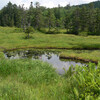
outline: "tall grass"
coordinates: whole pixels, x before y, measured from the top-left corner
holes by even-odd
[[[4,53],[2,52],[0,52],[0,59],[4,58]]]
[[[17,78],[18,76],[20,80],[27,83],[34,84],[35,82],[35,84],[37,83],[38,85],[38,82],[41,83],[45,81],[45,83],[48,83],[50,81],[57,81],[54,79],[57,79],[55,78],[59,76],[55,73],[55,69],[51,68],[51,66],[46,63],[46,64],[37,60],[38,61],[27,60],[29,61],[25,60],[26,61],[22,60],[10,60],[12,61],[6,60],[1,60],[0,63],[0,76],[5,77],[9,76],[10,75],[17,75]]]
[[[5,100],[39,100],[52,100],[66,98],[66,94],[64,92],[64,84],[62,83],[66,83],[64,79],[60,77],[50,65],[46,63],[41,62],[41,61],[23,60],[7,60],[4,59],[0,60],[0,99]]]
[[[76,66],[76,68],[70,68],[68,72],[65,73],[68,73],[63,76],[59,76],[52,67],[52,66],[46,63],[36,60],[37,61],[27,60],[29,59],[23,60],[7,60],[3,59],[1,60],[0,61],[0,100],[80,100],[99,100],[100,98],[100,63],[96,68],[94,64],[90,64],[89,67],[84,67]]]

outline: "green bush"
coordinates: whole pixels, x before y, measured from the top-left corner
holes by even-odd
[[[51,30],[46,32],[48,34],[59,34],[60,32],[58,28],[55,28]]]
[[[19,28],[15,28],[13,32],[14,33],[22,33],[23,31],[23,29]]]
[[[79,34],[77,35],[84,36],[88,36],[88,33],[86,32],[79,32]]]
[[[29,26],[31,27],[27,27],[25,30],[26,36],[26,38],[31,38],[30,34],[34,32],[35,31],[33,27]]]
[[[90,63],[88,67],[84,66],[83,67],[77,66],[76,65],[75,69],[70,68],[68,72],[65,74],[68,76],[67,73],[69,73],[70,73],[71,77],[69,77],[69,82],[71,85],[70,84],[71,89],[70,91],[74,90],[73,91],[73,93],[76,100],[99,100],[98,98],[100,98],[100,62],[96,68],[96,65],[91,63]]]

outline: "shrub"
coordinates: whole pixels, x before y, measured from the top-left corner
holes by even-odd
[[[81,32],[77,35],[84,36],[88,36],[88,33],[86,32]]]
[[[99,97],[100,99],[100,62],[96,68],[96,65],[91,63],[90,63],[88,67],[84,66],[83,67],[77,66],[76,65],[75,69],[73,69],[71,67],[67,73],[71,73],[70,72],[72,73],[71,77],[69,77],[69,83],[71,84],[70,87],[71,87],[70,91],[73,91],[74,96],[76,100],[82,99],[80,100],[86,100],[88,97],[88,100],[98,100]],[[71,68],[72,70],[71,72]]]
[[[19,33],[23,32],[23,29],[19,28],[15,28],[13,32],[14,33]]]
[[[34,32],[34,28],[30,26],[31,27],[27,27],[25,31],[26,35],[26,39],[27,37],[29,40],[30,36],[30,33],[33,33]]]

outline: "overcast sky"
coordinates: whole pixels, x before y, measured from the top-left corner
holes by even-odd
[[[42,6],[51,7],[49,8],[54,7],[58,6],[59,3],[61,6],[64,6],[70,3],[71,5],[75,5],[79,4],[88,3],[94,1],[98,1],[96,0],[0,0],[0,9],[6,5],[7,5],[7,4],[9,1],[18,5],[26,4],[24,5],[27,7],[29,7],[30,3],[31,2],[35,3],[36,1],[40,2],[40,3]]]

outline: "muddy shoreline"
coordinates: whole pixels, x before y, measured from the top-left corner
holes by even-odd
[[[64,50],[62,49],[67,50],[100,50],[100,48],[68,48],[56,47],[21,47],[8,49],[4,47],[0,47],[2,49],[4,49],[4,51],[9,51],[21,49],[29,49],[27,48],[31,49],[29,48],[34,49],[61,49]]]

